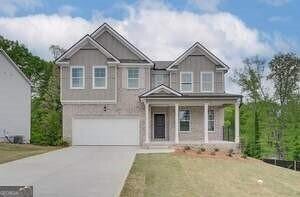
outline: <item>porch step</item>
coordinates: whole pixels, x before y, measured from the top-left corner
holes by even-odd
[[[171,147],[168,145],[148,145],[147,148],[150,149],[168,149]]]

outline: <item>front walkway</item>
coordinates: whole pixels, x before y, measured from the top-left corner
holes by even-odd
[[[94,146],[82,147],[71,147],[15,161],[0,165],[0,185],[33,185],[34,192],[34,196],[45,197],[51,196],[62,197],[102,196],[118,196],[121,190],[134,159],[138,147],[116,146]]]

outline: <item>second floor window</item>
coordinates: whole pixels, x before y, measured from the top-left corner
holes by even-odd
[[[70,87],[73,89],[83,89],[84,87],[84,67],[82,66],[71,66],[71,74]]]
[[[163,84],[164,79],[164,75],[160,74],[156,74],[155,76],[154,74],[154,87],[156,87],[162,84]]]
[[[128,68],[128,74],[127,81],[128,79],[127,84],[128,89],[138,89],[139,87],[139,68]]]
[[[213,92],[214,90],[214,77],[213,72],[201,72],[201,92]]]
[[[94,66],[93,69],[93,88],[96,89],[106,89],[107,87],[107,67],[105,66]]]
[[[192,84],[193,79],[192,72],[180,72],[180,91],[183,92],[193,92],[193,82]]]

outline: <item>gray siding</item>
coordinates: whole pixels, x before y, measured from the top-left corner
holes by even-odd
[[[152,70],[151,75],[151,89],[158,86],[159,85],[163,84],[169,87],[170,85],[170,83],[169,72],[164,70]],[[162,78],[162,82],[161,84],[158,80],[157,82],[158,77],[161,77]]]
[[[191,122],[190,124],[191,128],[191,132],[179,132],[179,141],[204,141],[204,106],[195,107],[197,106],[190,107],[186,107],[180,107],[180,109],[187,109],[191,110]],[[166,114],[166,128],[167,140],[174,141],[175,139],[175,107],[151,107],[151,119],[152,117],[151,126],[151,137],[153,137],[153,130],[154,126],[153,115],[154,113],[161,112]],[[218,141],[223,140],[224,113],[224,108],[220,106],[211,107],[215,110],[215,132],[209,132],[208,135],[210,141]]]
[[[128,59],[139,60],[140,58],[132,52],[124,45],[118,40],[109,33],[106,31],[96,38],[97,43],[98,42],[106,49],[110,52],[116,57],[120,59]]]
[[[29,143],[30,137],[31,109],[31,88],[27,81],[20,74],[0,51],[0,142],[3,135],[4,128],[9,136],[16,135],[22,135],[25,137],[25,141]]]
[[[102,53],[97,50],[80,50],[72,56],[70,60],[70,65],[62,67],[62,100],[111,100],[115,99],[115,66],[108,66],[107,63],[107,59]],[[95,65],[107,65],[107,75],[108,75],[107,82],[107,89],[93,89],[92,84],[92,74],[93,66],[97,66]],[[70,66],[79,65],[85,67],[85,89],[70,89]]]
[[[145,113],[144,106],[139,100],[138,95],[146,91],[149,87],[150,68],[144,68],[145,76],[144,80],[145,86],[142,88],[135,90],[127,89],[123,87],[124,80],[122,80],[122,73],[126,72],[127,68],[123,67],[117,69],[118,80],[117,99],[117,104],[110,104],[106,105],[108,111],[104,111],[104,104],[67,104],[63,105],[63,137],[65,141],[71,142],[72,134],[72,118],[80,117],[81,118],[87,118],[116,117],[114,118],[123,117],[138,117],[140,121],[140,142],[142,143],[145,139],[144,133],[145,129]]]
[[[185,72],[193,72],[193,93],[197,93],[201,92],[201,72],[207,72],[205,71],[214,72],[214,91],[217,93],[223,93],[224,91],[224,72],[216,71],[216,67],[215,64],[206,57],[201,54],[200,53],[200,52],[196,50],[193,54],[189,56],[180,63],[178,67],[178,70],[170,72],[171,82],[171,83],[170,87],[178,91],[180,90],[180,72],[184,71]]]

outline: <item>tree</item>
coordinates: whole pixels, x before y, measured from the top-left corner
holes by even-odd
[[[253,141],[252,145],[254,147],[249,149],[251,150],[251,155],[257,157],[261,157],[260,137],[259,126],[259,111],[257,107],[259,101],[266,100],[267,98],[266,93],[265,93],[262,80],[264,79],[264,72],[266,64],[266,60],[256,56],[255,57],[247,58],[243,61],[244,65],[243,69],[239,70],[235,70],[235,78],[232,80],[237,83],[242,88],[242,92],[246,93],[249,98],[250,102],[253,102],[253,128]],[[250,143],[252,142],[247,142]]]
[[[284,54],[280,53],[274,56],[274,57],[269,64],[270,72],[268,79],[271,79],[274,83],[275,91],[275,95],[277,99],[279,99],[281,106],[287,103],[291,97],[295,94],[298,89],[299,91],[299,82],[300,74],[299,76],[300,66],[300,59],[293,53],[288,53]]]
[[[275,99],[279,101],[279,106],[277,106],[272,110],[275,111],[275,116],[278,122],[278,126],[274,128],[274,138],[277,155],[280,158],[284,158],[287,154],[289,146],[285,139],[290,135],[287,133],[289,130],[289,122],[291,119],[290,112],[294,109],[299,107],[299,103],[294,102],[297,94],[299,95],[299,78],[300,64],[300,60],[294,53],[288,53],[284,54],[280,53],[275,55],[273,59],[269,62],[270,73],[267,78],[273,80],[275,91]],[[297,114],[299,115],[299,112],[294,112]],[[292,143],[289,139],[288,143]],[[293,128],[299,131],[299,129]],[[295,137],[298,139],[298,136]],[[296,142],[296,146],[298,146]],[[295,123],[291,124],[294,125]]]
[[[64,49],[58,45],[51,45],[49,48],[49,49],[52,54],[55,60],[56,59],[59,57],[59,56],[65,52],[65,49]]]

